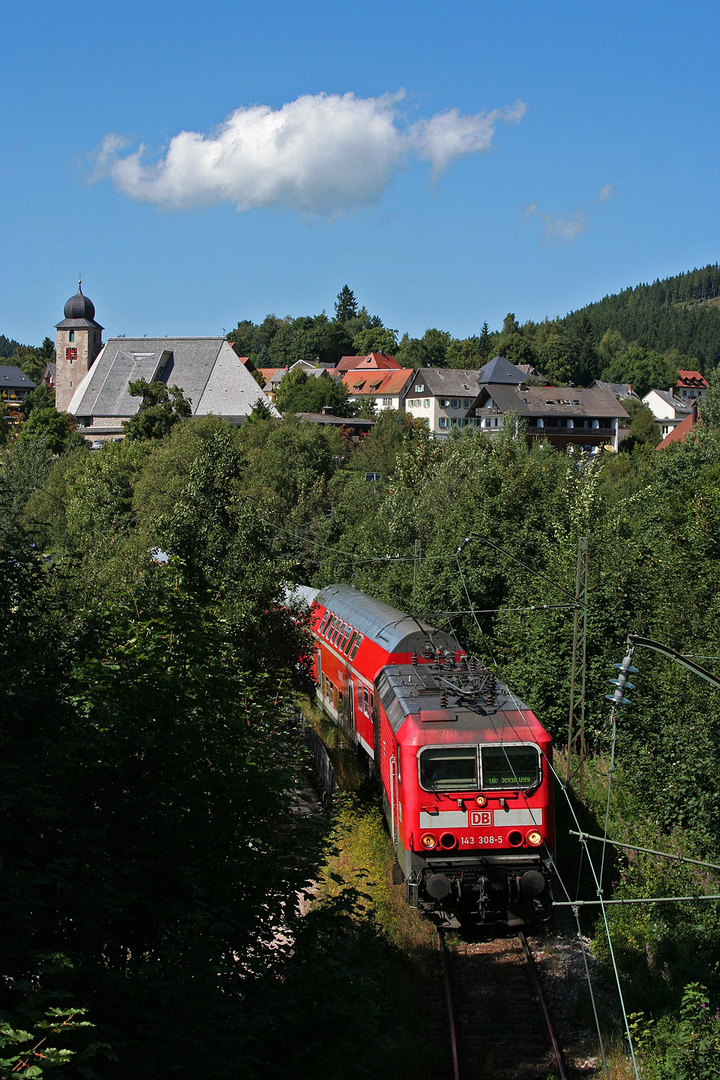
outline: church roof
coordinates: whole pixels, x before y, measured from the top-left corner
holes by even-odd
[[[267,404],[273,415],[278,414],[229,343],[223,338],[115,338],[108,340],[75,392],[68,408],[73,415],[85,417],[130,417],[138,411],[142,399],[129,396],[128,387],[130,382],[143,378],[148,382],[161,381],[170,386],[177,385],[191,402],[193,415],[213,414],[236,418],[249,415],[255,403],[260,400]]]
[[[64,308],[64,320],[56,325],[56,329],[77,329],[90,327],[102,330],[102,326],[95,321],[95,308],[91,300],[82,293],[81,283],[79,280],[77,293],[66,301]]]

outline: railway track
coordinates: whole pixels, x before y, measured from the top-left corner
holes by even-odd
[[[437,930],[450,1029],[453,1080],[570,1080],[542,990],[529,944],[523,933],[508,931],[505,936],[491,940],[463,941],[451,948],[447,947],[443,931]]]

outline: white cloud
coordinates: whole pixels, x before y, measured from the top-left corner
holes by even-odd
[[[431,163],[435,178],[457,158],[490,149],[497,122],[519,122],[527,108],[521,101],[508,108],[463,117],[455,108],[403,128],[399,106],[403,93],[375,98],[357,98],[352,94],[303,96],[275,111],[267,106],[242,107],[233,112],[217,129],[207,134],[183,131],[172,138],[164,154],[155,164],[145,164],[146,148],[142,143],[136,152],[120,156],[128,143],[121,135],[108,134],[94,153],[95,176],[110,176],[118,190],[133,199],[181,209],[229,201],[242,210],[282,204],[310,213],[332,215],[379,201],[406,158],[412,153]]]
[[[616,190],[613,185],[609,183],[600,188],[597,194],[589,200],[587,205],[578,207],[564,216],[540,211],[537,201],[529,204],[524,208],[524,217],[526,221],[536,217],[544,224],[544,240],[549,243],[555,241],[565,244],[572,242],[577,236],[587,230],[588,217],[594,204],[606,202],[615,196]]]
[[[518,100],[514,106],[485,113],[463,116],[455,109],[437,114],[428,120],[421,120],[412,127],[409,133],[410,142],[420,157],[432,162],[434,175],[438,175],[456,158],[468,154],[487,151],[491,148],[496,123],[500,120],[507,122],[520,122],[528,107]]]

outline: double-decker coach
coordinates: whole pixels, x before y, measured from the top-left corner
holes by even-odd
[[[330,585],[319,591],[314,597],[311,610],[311,626],[314,638],[313,670],[320,706],[352,739],[361,745],[372,761],[375,756],[373,717],[375,706],[375,681],[380,670],[390,662],[405,663],[416,657],[419,663],[428,663],[438,652],[454,654],[458,647],[453,637],[348,585]]]

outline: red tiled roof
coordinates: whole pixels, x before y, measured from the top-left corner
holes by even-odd
[[[352,396],[394,396],[400,394],[413,374],[413,369],[401,369],[383,372],[370,370],[354,370],[346,373],[342,379],[342,383]]]
[[[359,356],[343,356],[337,366],[335,370],[339,372],[373,369],[399,369],[402,367],[391,355],[375,352]]]
[[[708,385],[707,382],[700,372],[692,370],[678,370],[678,380],[676,385],[682,387],[698,387],[707,389]]]
[[[697,422],[697,417],[691,412],[681,423],[674,427],[662,441],[656,446],[656,450],[664,449],[671,444],[677,442],[684,442],[688,435],[695,429]]]

